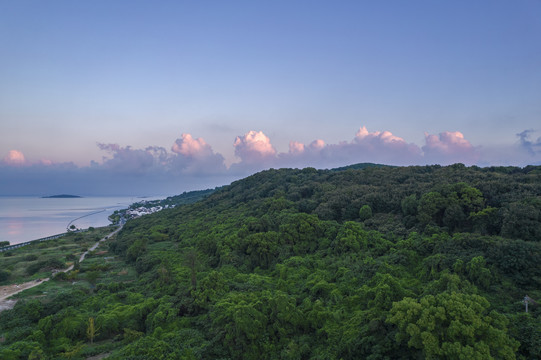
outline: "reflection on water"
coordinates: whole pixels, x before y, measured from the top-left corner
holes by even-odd
[[[133,197],[100,197],[78,198],[57,199],[26,197],[0,197],[0,241],[9,241],[11,245],[65,232],[67,227],[70,222],[78,228],[83,228],[105,226],[109,224],[108,216],[117,210],[127,207],[140,199]]]
[[[9,218],[7,227],[8,229],[8,234],[11,236],[16,236],[21,234],[23,229],[23,223],[21,220],[15,219],[10,219]]]

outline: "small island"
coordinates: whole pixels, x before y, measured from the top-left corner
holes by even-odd
[[[76,195],[60,194],[61,195],[44,196],[41,198],[83,198],[80,196]]]

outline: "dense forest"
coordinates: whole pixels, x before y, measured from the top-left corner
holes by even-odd
[[[108,252],[134,270],[134,278],[124,281],[107,281],[107,267],[94,266],[91,272],[82,265],[76,277],[83,283],[86,273],[93,273],[93,286],[73,286],[59,294],[18,301],[16,307],[0,314],[0,359],[81,359],[103,353],[113,359],[541,359],[541,310],[534,300],[541,301],[541,167],[467,167],[457,164],[450,166],[387,167],[383,166],[353,166],[333,170],[285,169],[263,171],[218,189],[200,201],[128,221],[117,237],[108,242]]]

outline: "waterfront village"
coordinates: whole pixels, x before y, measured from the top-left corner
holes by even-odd
[[[130,208],[124,211],[124,217],[126,220],[136,218],[145,215],[151,214],[160,211],[164,209],[172,208],[175,206],[173,205],[167,205],[163,206],[157,206],[147,207],[141,206],[134,208]]]
[[[179,195],[167,197],[167,198],[159,200],[142,200],[132,204],[126,209],[117,210],[109,216],[109,220],[114,224],[124,224],[127,220],[154,213],[166,209],[170,209],[180,205],[189,204],[198,201],[219,189],[218,187],[214,189],[210,189],[186,192]]]
[[[124,224],[128,220],[140,217],[141,216],[150,214],[166,209],[173,208],[176,206],[171,204],[159,205],[160,201],[146,201],[144,200],[137,203],[132,204],[129,208],[115,211],[112,215],[109,216],[109,220],[114,224]]]

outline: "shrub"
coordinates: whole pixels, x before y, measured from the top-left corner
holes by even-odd
[[[0,270],[0,282],[2,282],[6,280],[10,277],[11,273],[7,270]]]
[[[50,269],[60,269],[65,268],[65,263],[60,260],[56,258],[51,258],[43,262],[43,264],[45,268]]]
[[[59,272],[54,275],[53,280],[58,281],[63,281],[68,279],[68,275],[64,272]]]
[[[38,272],[42,267],[43,263],[41,262],[37,262],[30,265],[26,268],[26,271],[27,275],[32,275]]]

